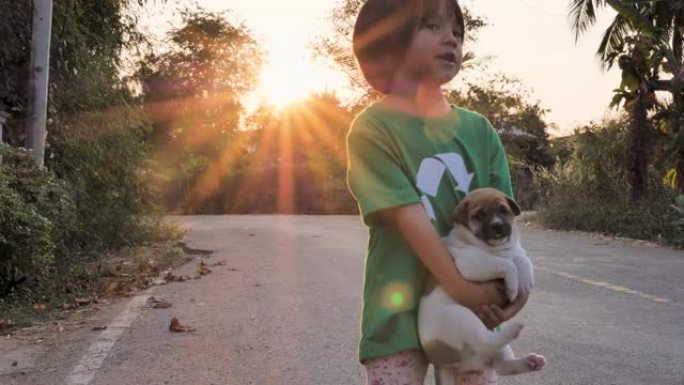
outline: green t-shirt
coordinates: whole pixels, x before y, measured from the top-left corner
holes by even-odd
[[[365,264],[365,269],[359,357],[361,361],[419,347],[416,311],[426,277],[426,270],[397,230],[378,221],[374,214],[380,210],[409,204],[422,203],[440,235],[446,236],[452,227],[452,213],[459,201],[470,191],[479,187],[494,187],[512,197],[509,168],[501,141],[489,121],[479,114],[454,106],[449,114],[437,117],[423,118],[392,110],[377,104],[368,107],[355,118],[347,137],[348,161],[347,180],[349,188],[358,203],[364,222],[369,228],[369,241]]]

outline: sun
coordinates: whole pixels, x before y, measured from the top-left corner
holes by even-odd
[[[316,84],[301,75],[298,63],[284,63],[281,61],[275,61],[281,63],[277,65],[271,64],[267,66],[261,74],[258,95],[269,104],[279,109],[281,109],[289,105],[306,98],[317,91]]]
[[[267,48],[267,56],[265,65],[260,76],[257,92],[258,98],[279,109],[306,98],[317,92],[323,92],[330,89],[337,83],[336,74],[324,64],[315,58],[313,52],[304,44],[294,44],[290,41],[272,41]]]

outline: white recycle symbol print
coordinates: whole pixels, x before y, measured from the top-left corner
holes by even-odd
[[[434,157],[426,158],[421,162],[416,178],[417,186],[423,194],[421,196],[422,203],[432,220],[436,219],[434,209],[428,197],[436,197],[440,184],[447,170],[457,183],[456,191],[461,191],[467,194],[470,188],[474,173],[468,173],[462,156],[457,153],[444,153],[435,155]]]

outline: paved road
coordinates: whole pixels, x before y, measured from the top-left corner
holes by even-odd
[[[334,385],[363,384],[363,372],[355,360],[363,262],[366,232],[356,217],[270,216],[197,216],[170,218],[189,227],[187,242],[190,247],[215,250],[208,262],[226,261],[225,265],[213,267],[213,273],[202,279],[156,287],[129,302],[123,301],[84,319],[80,327],[68,325],[54,344],[11,345],[0,341],[0,384],[81,384],[106,385],[141,384],[253,384]],[[499,384],[551,384],[624,385],[637,384],[684,385],[684,252],[571,233],[543,231],[524,227],[523,242],[537,267],[537,288],[520,317],[527,326],[513,348],[520,353],[534,351],[546,355],[550,365],[540,373],[500,379]],[[139,306],[151,294],[174,303],[171,309],[149,309]],[[198,329],[191,333],[169,333],[167,328],[171,316]],[[108,333],[91,331],[92,325],[109,324]],[[194,263],[180,268],[177,274],[192,272]]]

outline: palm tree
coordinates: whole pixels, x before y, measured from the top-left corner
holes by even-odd
[[[615,96],[612,105],[617,105],[624,100],[631,119],[628,143],[627,164],[634,200],[642,197],[646,187],[646,176],[651,140],[654,134],[653,125],[664,127],[673,140],[670,147],[660,158],[659,163],[674,153],[680,154],[677,164],[677,187],[684,190],[684,128],[679,121],[684,115],[684,96],[682,92],[684,83],[684,67],[682,63],[682,27],[684,23],[684,4],[677,0],[572,0],[570,7],[570,16],[576,39],[596,22],[596,13],[599,8],[610,6],[618,12],[604,33],[597,52],[605,68],[610,68],[617,62],[622,72],[622,83]],[[666,91],[672,95],[672,103],[668,105],[659,105],[655,98],[655,91]],[[657,112],[652,119],[648,119],[648,110]],[[671,78],[661,79],[662,74],[669,74]]]

